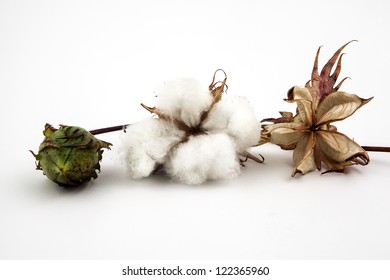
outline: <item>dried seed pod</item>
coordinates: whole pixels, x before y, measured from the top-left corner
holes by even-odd
[[[75,126],[69,126],[61,125],[59,129],[55,129],[50,125],[46,123],[43,133],[45,137],[39,148],[38,154],[35,154],[31,151],[37,161],[36,164],[37,170],[42,170],[47,177],[61,186],[77,186],[87,182],[98,177],[96,170],[100,171],[100,166],[99,162],[102,158],[103,148],[109,149],[111,144],[98,139],[85,129]]]
[[[295,166],[292,172],[293,177],[297,172],[305,174],[316,169],[320,170],[323,162],[329,171],[342,172],[346,166],[355,164],[365,165],[369,163],[369,157],[366,151],[355,142],[337,130],[331,123],[343,120],[353,114],[361,107],[369,102],[373,98],[363,99],[354,94],[338,91],[344,79],[335,86],[341,67],[342,51],[350,42],[340,47],[325,65],[319,75],[318,70],[318,59],[320,48],[317,52],[310,81],[306,83],[304,88],[294,87],[288,91],[288,97],[285,101],[297,104],[297,112],[295,116],[290,113],[282,112],[282,118],[266,118],[262,122],[270,122],[274,124],[264,124],[261,136],[261,144],[269,142],[278,145],[284,149],[294,149],[293,159]],[[331,75],[331,70],[338,59],[336,68]]]

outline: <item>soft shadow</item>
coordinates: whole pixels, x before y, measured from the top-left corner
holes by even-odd
[[[34,185],[26,183],[23,184],[24,186],[29,185],[29,187],[28,187],[30,191],[34,192],[34,194],[40,198],[46,197],[47,198],[52,198],[57,196],[70,195],[75,195],[85,191],[91,188],[91,183],[86,183],[78,186],[70,187],[59,186],[59,185],[46,178],[42,177],[42,179]]]

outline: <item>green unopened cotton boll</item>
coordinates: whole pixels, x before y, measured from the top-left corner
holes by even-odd
[[[62,126],[58,129],[53,128],[50,124],[46,124],[45,129],[43,133],[45,137],[39,148],[38,154],[35,154],[31,151],[37,161],[36,164],[37,170],[42,170],[47,177],[61,186],[77,186],[87,182],[98,177],[96,170],[100,171],[100,166],[99,162],[102,158],[103,148],[109,149],[111,144],[98,139],[85,129],[75,126]]]

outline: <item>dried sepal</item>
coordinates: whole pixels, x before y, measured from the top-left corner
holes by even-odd
[[[281,146],[290,146],[296,144],[302,137],[302,132],[308,130],[304,123],[298,122],[291,122],[289,123],[280,123],[263,127],[263,134],[269,136],[269,140],[274,144]]]
[[[141,105],[144,109],[153,114],[157,114],[158,116],[158,113],[156,109],[156,107],[150,107],[142,103],[141,104]]]
[[[338,132],[330,131],[319,131],[316,133],[317,137],[317,141],[319,149],[322,153],[321,158],[323,162],[327,165],[328,169],[342,170],[344,166],[352,165],[356,163],[358,164],[365,165],[369,163],[369,158],[367,152],[359,145],[344,134]],[[338,163],[342,163],[341,165]]]
[[[302,134],[302,138],[298,141],[294,150],[293,156],[293,160],[295,164],[295,166],[292,172],[291,176],[294,176],[298,172],[305,174],[316,169],[314,152],[316,143],[316,135],[312,132],[307,131]]]
[[[244,162],[245,162],[249,159],[250,159],[258,163],[262,163],[264,162],[264,158],[263,156],[259,154],[258,157],[252,154],[247,151],[244,152],[239,155],[243,158],[240,158],[240,165],[244,167],[245,167]]]
[[[350,116],[354,113],[361,107],[369,102],[373,97],[367,99],[363,99],[356,95],[338,91],[330,94],[319,104],[316,111],[316,115],[317,125],[321,125],[337,121],[343,120]]]
[[[183,121],[172,117],[162,112],[155,107],[151,107],[144,105],[146,104],[141,103],[141,106],[145,109],[151,113],[156,115],[161,119],[174,123],[180,130],[185,131],[188,137],[191,133],[195,133],[196,129],[189,126],[184,122]]]
[[[296,100],[305,100],[312,101],[314,100],[308,88],[304,87],[304,88],[297,86],[293,86],[287,93],[287,99],[284,100],[286,101],[290,101],[292,102]]]
[[[225,87],[227,87],[226,83],[227,81],[227,75],[225,71],[221,69],[217,69],[214,73],[212,81],[210,85],[209,84],[209,89],[214,99],[214,103],[216,103],[220,101],[222,97],[223,92],[225,91]],[[221,81],[214,81],[216,80],[216,76],[218,72],[222,72],[224,75],[225,76],[223,80]]]

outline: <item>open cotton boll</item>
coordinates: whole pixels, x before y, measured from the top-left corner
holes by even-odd
[[[194,79],[184,78],[167,82],[166,84],[156,91],[157,97],[157,101],[156,106],[159,111],[185,123],[187,126],[194,127],[199,124],[202,113],[207,110],[211,106],[213,99],[207,86]]]
[[[162,164],[171,148],[181,140],[184,134],[184,133],[171,123],[162,119],[158,119],[150,118],[131,125],[126,129],[126,133],[122,138],[124,157],[128,167],[132,174],[133,178],[140,178],[149,176],[154,171],[158,164]]]
[[[188,141],[179,145],[176,149],[165,167],[168,174],[176,180],[189,184],[200,184],[207,180],[234,178],[240,173],[240,168],[235,149],[234,141],[227,134],[208,134],[195,136],[191,136]]]
[[[245,150],[259,143],[260,137],[260,125],[256,118],[252,107],[244,97],[225,97],[227,74],[219,68],[214,74],[211,84],[207,86],[194,79],[179,79],[168,82],[156,91],[157,97],[156,106],[151,107],[141,104],[146,110],[155,115],[158,119],[150,119],[129,127],[125,142],[126,160],[134,178],[148,177],[157,167],[163,167],[167,174],[176,180],[189,184],[200,184],[208,180],[224,179],[236,177],[240,172],[240,161],[239,156],[246,156],[258,162],[262,162]],[[216,74],[222,72],[224,76],[221,81],[216,79]]]
[[[226,97],[214,105],[207,118],[203,124],[202,128],[212,132],[221,132],[226,133],[232,137],[235,140],[237,152],[243,152],[247,149],[259,143],[261,127],[256,117],[252,106],[246,98],[241,96],[233,96],[235,97],[226,96]]]

